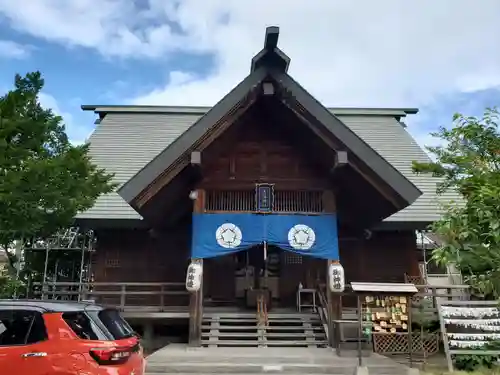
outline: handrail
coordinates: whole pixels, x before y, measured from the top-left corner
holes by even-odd
[[[81,282],[83,283],[77,282],[52,282],[48,281],[44,283],[40,282],[33,282],[32,285],[39,286],[37,285],[71,286],[89,285],[94,286],[120,286],[124,285],[131,286],[157,286],[161,285],[168,286],[184,286],[184,282]]]
[[[326,297],[322,289],[318,287],[317,289],[316,287],[316,293],[318,297],[319,304],[318,309],[318,313],[326,335],[328,342],[330,342],[329,334],[330,336],[328,320],[329,322],[328,309],[327,304]]]
[[[53,299],[66,299],[82,301],[99,297],[119,297],[119,303],[111,304],[123,311],[128,306],[137,308],[137,305],[127,305],[127,297],[159,296],[159,303],[157,302],[153,305],[148,307],[161,311],[169,307],[165,305],[165,296],[188,296],[189,294],[184,287],[184,283],[178,282],[154,283],[156,282],[127,282],[123,283],[109,282],[77,283],[73,282],[37,282],[32,285],[36,287],[41,287],[41,289],[32,291],[32,294],[37,297]]]
[[[259,294],[257,298],[257,314],[259,323],[264,323],[264,327],[268,325],[268,319],[267,302],[263,295]]]

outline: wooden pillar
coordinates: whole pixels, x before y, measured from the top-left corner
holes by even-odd
[[[203,313],[203,276],[200,288],[197,292],[191,293],[190,297],[189,312],[189,346],[201,346],[201,329]],[[205,191],[199,188],[196,192],[197,192],[193,207],[193,213],[200,213],[204,212],[205,204]],[[203,259],[196,259],[192,258],[191,262],[199,262],[203,267]]]
[[[417,276],[424,277],[427,275],[422,275],[420,271],[419,262],[419,253],[416,234],[413,230],[409,236],[411,238],[407,246],[405,246],[407,249],[409,261],[408,274],[412,276]],[[422,251],[426,251],[424,245]]]
[[[333,348],[336,344],[336,337],[340,337],[335,330],[333,321],[342,319],[342,310],[341,295],[331,292],[328,285],[328,270],[331,263],[339,263],[340,259],[332,259],[327,261],[326,268],[327,266],[326,277],[326,295],[328,307],[328,325],[329,345]],[[324,211],[330,213],[336,213],[336,208],[335,196],[333,191],[325,191],[323,194],[323,203]],[[337,217],[337,221],[341,218]],[[338,324],[336,328],[340,328]]]
[[[153,321],[149,320],[144,324],[143,329],[143,335],[142,339],[144,348],[150,353],[155,349],[154,344],[154,328]]]

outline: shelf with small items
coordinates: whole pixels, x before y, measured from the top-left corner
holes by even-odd
[[[405,296],[385,296],[381,297],[375,296],[366,296],[363,305],[363,315],[364,319],[367,323],[371,322],[371,329],[369,323],[365,329],[365,334],[378,333],[408,333],[408,298]]]

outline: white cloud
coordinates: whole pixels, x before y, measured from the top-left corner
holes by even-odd
[[[167,72],[168,80],[152,91],[128,100],[140,104],[213,105],[249,72],[251,57],[262,48],[265,26],[278,25],[281,29],[279,47],[291,57],[290,74],[327,106],[416,106],[431,102],[436,95],[498,86],[500,82],[500,49],[492,47],[492,41],[500,32],[500,2],[496,0],[449,0],[412,2],[397,0],[328,0],[238,0],[143,0],[134,2],[129,0],[101,0],[97,7],[94,0],[30,0],[30,7],[20,8],[11,0],[0,0],[0,12],[10,20],[13,28],[60,44],[93,48],[108,57],[166,58],[179,51],[190,53],[209,53],[214,57],[215,65],[208,76],[199,78],[194,71]]]
[[[43,92],[39,94],[39,100],[41,105],[45,108],[50,108],[56,114],[62,117],[66,128],[66,132],[71,142],[76,145],[83,144],[87,140],[92,130],[85,126],[78,125],[73,115],[69,112],[62,110],[58,102],[55,97],[47,93]]]
[[[0,58],[19,59],[23,59],[29,57],[31,53],[32,47],[30,46],[24,45],[8,40],[0,40]]]

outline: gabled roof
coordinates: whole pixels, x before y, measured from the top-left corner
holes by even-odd
[[[156,106],[125,106],[91,105],[83,108],[97,112],[102,119],[89,139],[90,143],[90,153],[94,162],[111,173],[115,173],[115,181],[121,186],[125,183],[186,131],[206,113],[209,107]],[[439,203],[457,199],[457,195],[449,191],[439,198],[436,194],[436,183],[440,180],[429,175],[412,173],[412,161],[426,162],[430,160],[428,156],[412,137],[399,120],[408,115],[416,113],[416,109],[408,108],[330,108],[329,110],[389,163],[420,189],[423,193],[413,204],[386,219],[385,223],[422,223],[421,226],[439,219],[441,214]],[[99,197],[93,208],[79,214],[76,219],[91,220],[119,220],[123,222],[143,219],[116,191]]]
[[[390,187],[403,203],[398,209],[408,206],[416,200],[422,193],[416,186],[375,151],[345,124],[313,97],[292,78],[288,75],[287,70],[290,60],[284,53],[277,48],[277,37],[278,31],[276,27],[267,28],[264,48],[252,61],[251,73],[238,85],[185,132],[169,145],[117,191],[132,206],[137,197],[164,172],[166,168],[180,160],[206,133],[243,102],[265,81],[277,86],[283,101],[299,106],[304,113],[327,129],[340,143]]]

